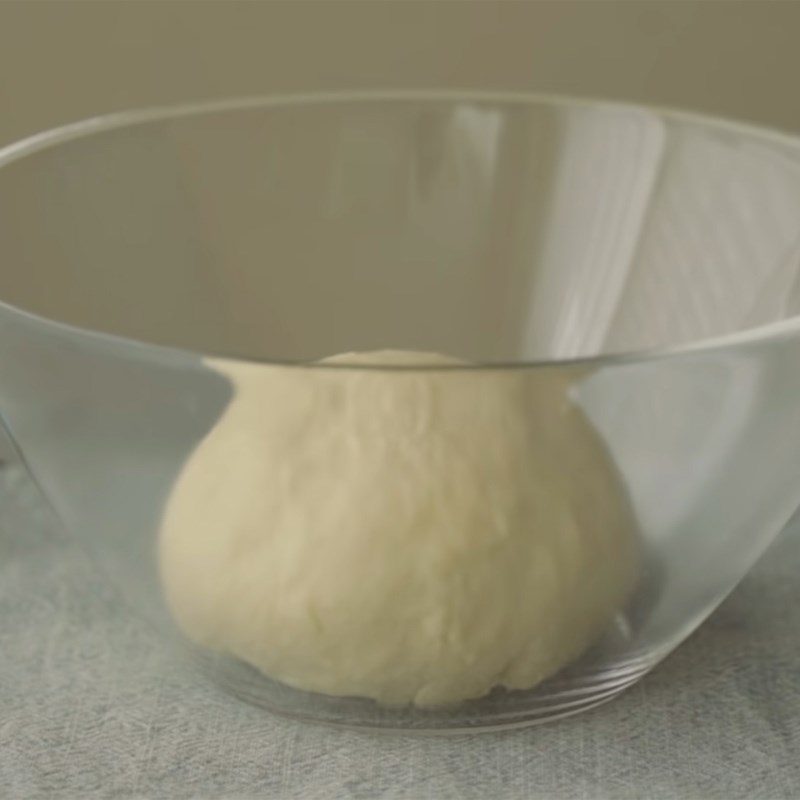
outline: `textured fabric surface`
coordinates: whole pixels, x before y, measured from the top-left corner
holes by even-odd
[[[612,703],[587,714],[542,727],[470,737],[422,738],[349,732],[286,721],[232,699],[188,674],[159,638],[131,614],[68,538],[51,525],[31,486],[15,468],[0,470],[0,797],[7,798],[371,798],[800,798],[800,520],[796,519],[752,573],[710,620],[651,675]]]

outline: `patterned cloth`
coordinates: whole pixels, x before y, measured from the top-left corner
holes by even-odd
[[[286,721],[232,699],[189,674],[163,641],[125,607],[69,538],[52,525],[33,488],[16,466],[0,470],[0,797],[5,798],[338,798],[662,798],[800,798],[800,516],[793,523],[746,580],[702,628],[641,683],[610,704],[587,714],[542,727],[469,737],[415,737],[358,733]]]

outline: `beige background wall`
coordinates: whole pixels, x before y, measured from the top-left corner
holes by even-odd
[[[0,143],[64,122],[121,108],[228,95],[329,88],[450,86],[555,91],[638,100],[701,109],[800,131],[800,2],[701,0],[558,1],[552,2],[371,1],[353,2],[290,0],[279,2],[102,0],[94,3],[71,0],[0,0]]]

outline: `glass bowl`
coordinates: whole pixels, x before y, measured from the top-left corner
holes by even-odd
[[[45,132],[0,151],[0,407],[6,436],[61,519],[138,612],[187,653],[187,663],[238,697],[292,717],[356,726],[434,731],[480,730],[541,722],[593,707],[635,683],[694,630],[735,586],[791,516],[800,499],[800,140],[747,126],[641,107],[506,94],[404,92],[244,99],[112,115]],[[420,374],[431,369],[444,381],[465,381],[467,401],[500,377],[513,374],[535,393],[556,386],[563,405],[581,414],[602,442],[632,508],[640,556],[636,589],[581,658],[530,690],[497,690],[479,699],[428,708],[307,692],[272,679],[234,657],[186,644],[164,603],[155,550],[165,506],[185,464],[237,396],[230,371],[300,370],[306,381],[346,381],[359,372]],[[388,348],[444,352],[469,362],[461,366],[317,365],[313,361],[334,353]],[[571,481],[567,458],[552,462],[553,476]]]

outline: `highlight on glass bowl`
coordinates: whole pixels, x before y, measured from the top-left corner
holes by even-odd
[[[329,723],[426,731],[477,730],[545,721],[596,706],[638,681],[702,622],[747,572],[800,503],[800,140],[740,125],[642,107],[517,95],[404,92],[249,99],[118,114],[44,133],[0,151],[0,416],[7,436],[60,519],[137,612],[152,623],[201,681],[278,713]]]

